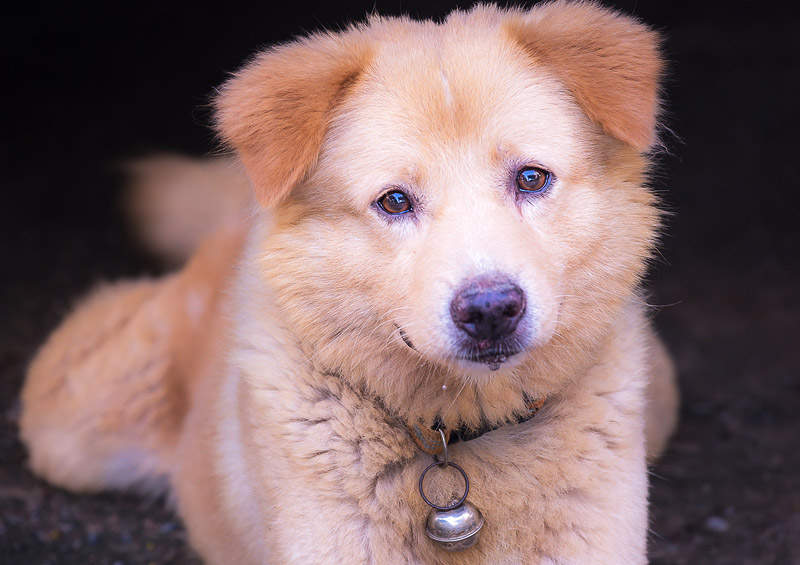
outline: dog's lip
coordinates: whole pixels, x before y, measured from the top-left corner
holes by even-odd
[[[457,360],[488,365],[491,371],[496,370],[510,358],[522,351],[518,349],[506,351],[490,350],[473,355],[460,355],[456,357]],[[405,344],[412,350],[417,351],[417,350],[404,330],[399,324],[395,323],[397,329],[400,337]]]
[[[459,356],[459,359],[476,362],[504,361],[508,358],[520,352],[518,351],[510,351],[506,352],[488,352],[475,355]]]
[[[488,365],[492,371],[499,369],[500,366],[508,361],[508,359],[519,353],[519,350],[501,351],[489,351],[473,355],[464,355],[456,357],[460,360]]]
[[[404,343],[411,349],[415,351],[416,351],[416,349],[408,336],[402,327],[395,323],[395,325],[399,331],[399,334]]]

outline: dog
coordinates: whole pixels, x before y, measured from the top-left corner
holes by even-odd
[[[22,394],[21,432],[35,473],[75,492],[109,489],[167,490],[188,530],[191,544],[208,563],[638,564],[647,562],[647,463],[662,451],[676,423],[678,398],[672,362],[649,322],[640,284],[658,236],[661,214],[646,181],[657,139],[662,61],[657,34],[636,20],[593,3],[558,1],[527,10],[480,5],[437,22],[375,17],[341,32],[316,34],[261,52],[222,86],[215,100],[217,131],[236,157],[199,163],[167,159],[153,169],[178,180],[135,192],[151,242],[179,253],[198,245],[191,259],[175,275],[106,285],[86,298],[45,343],[30,366]],[[437,506],[473,509],[472,546],[457,552],[431,538],[431,520],[439,519],[420,494]],[[198,182],[214,184],[211,190],[186,188]]]

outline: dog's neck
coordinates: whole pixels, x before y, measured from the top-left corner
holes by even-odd
[[[389,405],[379,396],[364,386],[354,387],[352,381],[339,371],[328,369],[321,371],[321,376],[334,379],[355,390],[358,395],[370,398],[388,418],[401,423],[408,431],[412,438],[422,450],[431,454],[437,454],[441,451],[442,445],[439,429],[443,432],[448,443],[471,440],[507,424],[515,424],[524,422],[532,418],[545,403],[545,397],[534,398],[526,394],[522,394],[523,408],[518,411],[513,410],[508,417],[495,421],[488,420],[484,415],[477,425],[468,424],[457,414],[446,421],[440,412],[430,421],[407,410],[398,409]]]
[[[316,372],[339,379],[362,394],[375,400],[387,414],[411,427],[417,427],[426,431],[440,428],[473,432],[488,429],[518,420],[529,413],[533,404],[548,394],[527,391],[515,375],[499,375],[496,380],[489,382],[478,382],[425,367],[409,372],[403,371],[402,363],[398,363],[395,369],[367,361],[356,367],[333,367],[322,360],[312,362]],[[314,352],[308,352],[310,360],[317,357]]]
[[[417,426],[422,430],[446,429],[480,433],[524,418],[545,399],[547,403],[558,402],[567,387],[580,381],[593,365],[603,362],[616,333],[612,323],[606,332],[591,342],[565,342],[558,338],[541,347],[516,366],[500,369],[478,378],[425,361],[398,339],[396,343],[376,355],[373,350],[355,350],[349,347],[347,357],[325,356],[332,348],[305,343],[299,345],[315,372],[334,375],[362,394],[375,399],[386,413],[410,426]]]
[[[474,429],[463,426],[456,429],[446,427],[443,423],[436,421],[433,426],[427,427],[418,423],[404,422],[411,438],[421,450],[431,455],[437,456],[443,453],[445,445],[475,439],[487,433],[495,430],[507,424],[521,424],[533,418],[543,406],[546,400],[545,398],[537,399],[526,398],[526,411],[520,414],[515,414],[513,419],[497,424],[491,424],[485,421],[479,428]]]

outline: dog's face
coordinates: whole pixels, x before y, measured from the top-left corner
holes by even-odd
[[[239,151],[264,205],[277,206],[275,229],[264,245],[266,277],[300,338],[309,342],[325,364],[384,375],[380,367],[428,367],[427,376],[437,372],[481,382],[527,374],[538,374],[540,388],[557,385],[560,367],[575,365],[597,341],[636,286],[658,222],[651,195],[641,186],[646,162],[639,154],[653,142],[658,64],[652,34],[631,21],[588,5],[556,4],[526,13],[483,8],[453,15],[442,25],[389,19],[339,36],[321,36],[268,53],[231,81],[220,96],[220,129]]]
[[[342,279],[363,278],[379,299],[368,310],[427,360],[445,363],[475,375],[519,363],[529,351],[548,342],[554,333],[563,294],[576,291],[567,287],[564,271],[584,255],[586,242],[599,237],[593,231],[607,181],[595,156],[602,150],[602,134],[546,73],[534,73],[523,58],[502,53],[502,43],[487,38],[468,44],[443,45],[439,58],[400,49],[378,59],[370,78],[353,91],[330,130],[314,174],[296,196],[315,218],[329,218],[329,232],[340,231],[340,238],[328,240],[325,254],[344,264],[350,274]]]

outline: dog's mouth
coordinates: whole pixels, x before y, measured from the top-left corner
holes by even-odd
[[[399,334],[404,343],[411,349],[415,351],[416,351],[416,349],[410,339],[407,335],[403,328],[396,324],[395,325],[399,332]]]
[[[484,351],[474,353],[458,355],[455,358],[460,361],[464,361],[486,365],[492,371],[496,371],[512,357],[521,351],[518,349],[513,349],[503,348],[503,350],[496,348],[491,348]],[[415,351],[418,351],[402,327],[395,323],[400,337],[407,347]]]
[[[496,371],[512,357],[518,353],[518,350],[505,350],[503,351],[491,350],[486,351],[474,354],[459,356],[457,359],[474,363],[486,364],[491,371]]]

